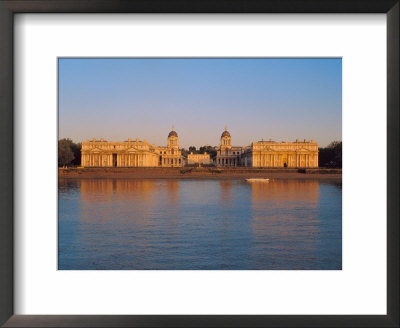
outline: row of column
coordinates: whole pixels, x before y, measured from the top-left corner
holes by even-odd
[[[284,161],[284,155],[264,154],[260,154],[262,155],[258,155],[253,166],[258,167],[284,167],[286,162],[286,167],[318,167],[318,156],[316,155],[305,154],[293,155],[287,155],[287,159],[288,160]]]
[[[281,166],[280,163],[279,163],[283,156],[279,155],[266,154],[262,154],[258,156],[258,162],[256,166],[265,167],[271,167],[284,166],[284,164],[283,162]]]
[[[116,154],[116,162],[114,163],[115,159],[115,154],[82,154],[82,165],[88,167],[111,167],[115,164],[118,167],[134,167],[153,166],[157,166],[157,156],[148,156],[145,154]]]
[[[166,167],[173,166],[181,166],[182,163],[181,158],[165,158],[165,157],[161,159],[161,165],[164,166],[168,166]]]
[[[306,154],[299,154],[296,159],[296,166],[299,167],[318,167],[318,156],[314,155]]]
[[[238,158],[217,158],[217,165],[224,166],[238,166],[240,163]]]
[[[146,154],[118,154],[117,157],[117,166],[124,167],[135,167],[152,166],[156,166],[157,162],[157,156],[149,156]]]

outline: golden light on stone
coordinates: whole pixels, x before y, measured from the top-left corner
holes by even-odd
[[[158,147],[154,145],[150,145],[146,140],[141,141],[137,137],[135,141],[129,140],[122,142],[95,141],[95,140],[82,142],[82,166],[87,167],[179,167],[183,166],[183,158],[179,146],[179,140],[178,135],[173,129],[168,136],[168,142],[166,147]]]
[[[314,140],[301,142],[277,142],[271,140],[254,142],[249,146],[232,146],[232,138],[226,127],[221,137],[220,145],[217,151],[216,165],[222,167],[234,167],[238,166],[247,167],[274,168],[311,168],[318,167],[318,144]]]
[[[318,145],[314,140],[289,142],[266,141],[262,140],[252,143],[248,146],[232,146],[232,138],[226,126],[220,138],[215,164],[220,167],[248,167],[271,168],[318,168]],[[102,137],[99,141],[94,138],[90,141],[88,140],[82,143],[82,167],[184,167],[185,161],[179,148],[179,137],[173,126],[171,131],[168,135],[166,147],[151,145],[145,140],[141,141],[137,138],[133,141],[129,139],[123,142],[117,142],[105,141]],[[210,154],[206,153],[202,154],[188,153],[187,164],[211,164]]]

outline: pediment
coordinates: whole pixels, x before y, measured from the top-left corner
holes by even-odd
[[[136,148],[132,147],[126,150],[126,151],[131,153],[134,152],[138,152],[140,151]]]
[[[301,149],[296,150],[299,152],[309,152],[310,150],[305,148],[301,148]]]
[[[272,152],[277,151],[268,146],[265,147],[257,148],[256,147],[255,151],[261,151],[265,152],[264,151],[268,152]]]
[[[143,154],[154,154],[156,153],[152,152],[148,149],[140,149],[134,148],[130,148],[125,151],[125,152],[131,154],[136,154],[134,153]]]
[[[94,152],[101,152],[104,150],[102,149],[101,149],[97,147],[92,149],[89,151]]]

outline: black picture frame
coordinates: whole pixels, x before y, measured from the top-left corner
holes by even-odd
[[[1,151],[0,162],[0,324],[6,327],[150,327],[157,326],[193,327],[203,326],[214,327],[394,327],[399,327],[399,148],[399,13],[400,9],[399,0],[213,0],[58,0],[29,0],[25,1],[13,0],[0,0],[0,147]],[[15,13],[385,13],[387,17],[387,315],[294,315],[290,316],[274,315],[231,316],[219,315],[208,316],[168,315],[116,315],[95,316],[81,315],[14,315],[13,296],[14,273],[13,266],[13,216],[14,212],[13,183],[14,125],[13,98],[13,22]]]

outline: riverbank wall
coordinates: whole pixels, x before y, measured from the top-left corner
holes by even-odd
[[[232,168],[219,168],[201,167],[191,168],[183,167],[181,168],[58,168],[58,174],[60,178],[126,178],[149,179],[171,178],[188,179],[224,179],[247,178],[265,178],[288,179],[342,179],[342,169],[337,169],[317,168],[303,169],[279,168],[275,169],[261,168],[242,168],[238,167]]]

